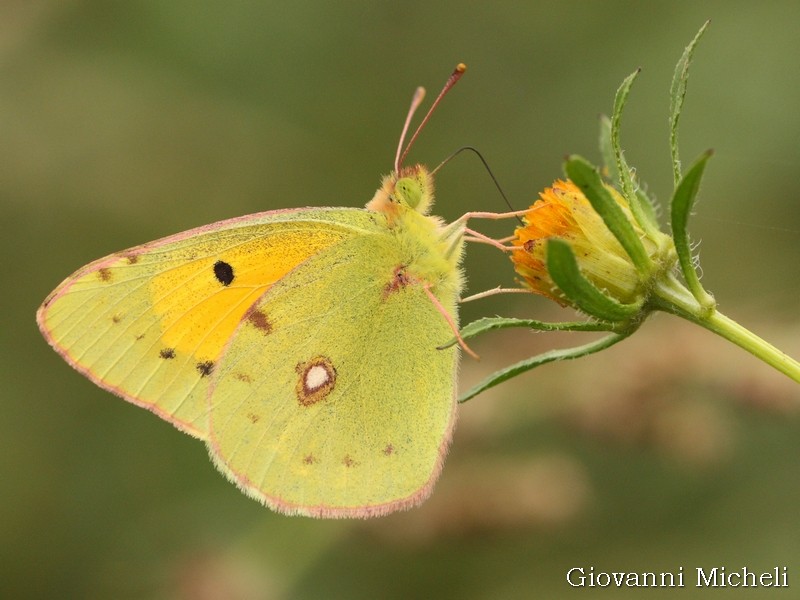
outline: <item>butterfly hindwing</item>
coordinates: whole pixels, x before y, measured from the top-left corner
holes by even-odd
[[[281,512],[319,516],[367,516],[385,513],[423,501],[439,472],[451,433],[455,413],[454,380],[458,350],[437,350],[453,333],[425,293],[394,239],[381,230],[372,235],[356,235],[305,261],[265,293],[239,327],[215,370],[210,399],[209,449],[218,467],[249,494]],[[455,295],[439,298],[446,310],[455,315]]]

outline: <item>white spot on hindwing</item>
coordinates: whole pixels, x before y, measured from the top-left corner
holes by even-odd
[[[302,406],[310,406],[322,400],[329,395],[335,386],[337,374],[331,360],[324,356],[316,356],[308,361],[298,364],[295,369],[298,374],[298,378],[296,386],[296,392],[298,403]]]
[[[306,371],[305,378],[305,388],[310,391],[313,391],[320,387],[330,380],[330,376],[325,368],[320,365],[314,365]]]

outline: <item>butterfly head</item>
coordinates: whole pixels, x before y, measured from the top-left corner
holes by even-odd
[[[427,215],[433,203],[433,174],[420,164],[410,167],[403,167],[403,162],[418,136],[442,99],[461,77],[467,68],[463,63],[459,63],[451,74],[447,81],[408,143],[404,145],[411,121],[416,110],[424,99],[425,89],[419,86],[414,94],[399,141],[395,158],[394,169],[390,174],[384,177],[381,186],[367,205],[367,209],[385,213],[394,218],[410,210],[423,215]]]
[[[432,206],[434,196],[433,191],[433,177],[423,165],[416,165],[412,167],[404,167],[398,172],[393,172],[383,178],[381,186],[367,205],[368,209],[392,214],[396,214],[403,210],[413,210],[422,214],[427,214]]]

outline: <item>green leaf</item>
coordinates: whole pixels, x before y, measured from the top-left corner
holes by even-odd
[[[512,328],[526,328],[541,331],[611,331],[616,329],[614,324],[602,322],[585,321],[563,322],[545,322],[532,319],[524,319],[497,317],[487,317],[469,323],[459,331],[464,340],[473,338],[492,330]],[[454,337],[445,344],[436,348],[441,350],[455,345],[459,341]]]
[[[611,120],[605,115],[600,115],[600,125],[599,146],[607,177],[613,186],[618,189],[622,189],[614,148],[611,137]],[[639,180],[640,184],[636,187],[636,192],[643,210],[648,220],[657,226],[658,222],[658,218],[656,208],[657,204],[654,198],[650,197],[645,191],[642,186],[641,180]]]
[[[692,211],[706,165],[713,152],[708,150],[694,164],[677,184],[671,203],[671,224],[674,243],[682,273],[687,285],[698,303],[706,309],[711,309],[716,305],[712,296],[705,290],[701,284],[692,260],[691,247],[687,227],[689,217]]]
[[[541,331],[610,331],[615,328],[613,324],[601,322],[584,321],[562,322],[547,322],[531,319],[524,319],[497,317],[487,317],[469,323],[459,331],[464,340],[473,338],[492,330],[512,328],[526,328]],[[444,349],[457,344],[457,339],[453,338],[436,349]]]
[[[580,156],[570,156],[566,162],[565,169],[567,175],[584,193],[594,209],[601,217],[608,228],[620,243],[640,273],[648,274],[652,268],[652,262],[631,223],[620,206],[605,186],[596,168]]]
[[[632,171],[625,158],[620,144],[621,116],[633,83],[641,69],[637,69],[626,78],[616,92],[611,120],[610,138],[620,184],[621,192],[626,199],[637,222],[651,237],[655,237],[659,231],[654,209],[652,205],[645,207],[642,198],[637,192],[637,187],[632,175]],[[649,198],[645,202],[649,205]]]
[[[616,92],[611,120],[611,140],[618,172],[619,174],[623,194],[627,197],[634,196],[635,188],[630,169],[622,152],[620,141],[621,116],[631,88],[634,81],[642,69],[638,69],[625,78]]]
[[[710,21],[706,21],[690,43],[685,49],[675,68],[670,89],[670,145],[673,167],[674,182],[676,186],[681,178],[681,165],[679,157],[678,140],[678,125],[687,89],[689,70],[695,48],[697,44],[709,25]]]
[[[461,330],[461,334],[464,339],[473,338],[487,331],[499,329],[516,328],[527,328],[542,331],[609,331],[614,327],[608,323],[601,323],[589,321],[555,322],[544,322],[540,320],[497,317],[479,319],[468,324]]]
[[[592,342],[572,348],[551,350],[524,360],[494,373],[469,390],[458,399],[459,403],[463,403],[484,391],[493,387],[518,375],[541,365],[557,361],[579,358],[607,348],[628,337],[633,331],[622,334],[614,333]]]
[[[603,293],[581,274],[573,251],[569,244],[562,240],[554,238],[547,241],[547,266],[549,274],[555,283],[570,301],[577,307],[584,312],[599,319],[610,322],[621,322],[626,321],[637,314],[641,308],[641,303],[623,304]]]
[[[655,200],[648,195],[640,186],[637,190],[637,197],[638,197],[643,210],[647,218],[655,224],[659,223],[656,208],[657,204]]]
[[[608,173],[608,178],[615,187],[621,188],[621,184],[614,151],[611,139],[611,120],[605,115],[600,115],[600,124],[599,147],[604,166]]]

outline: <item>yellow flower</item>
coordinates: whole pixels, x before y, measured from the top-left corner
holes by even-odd
[[[547,269],[546,248],[548,239],[559,238],[569,243],[584,277],[605,293],[622,303],[632,303],[642,298],[646,284],[625,250],[608,228],[580,189],[570,180],[557,180],[552,186],[544,190],[524,218],[524,226],[516,228],[511,257],[516,271],[523,279],[523,283],[533,291],[563,304],[571,304],[553,281]],[[649,255],[653,256],[657,251],[656,245],[637,224],[626,201],[620,193],[610,186],[605,186],[633,226]]]

